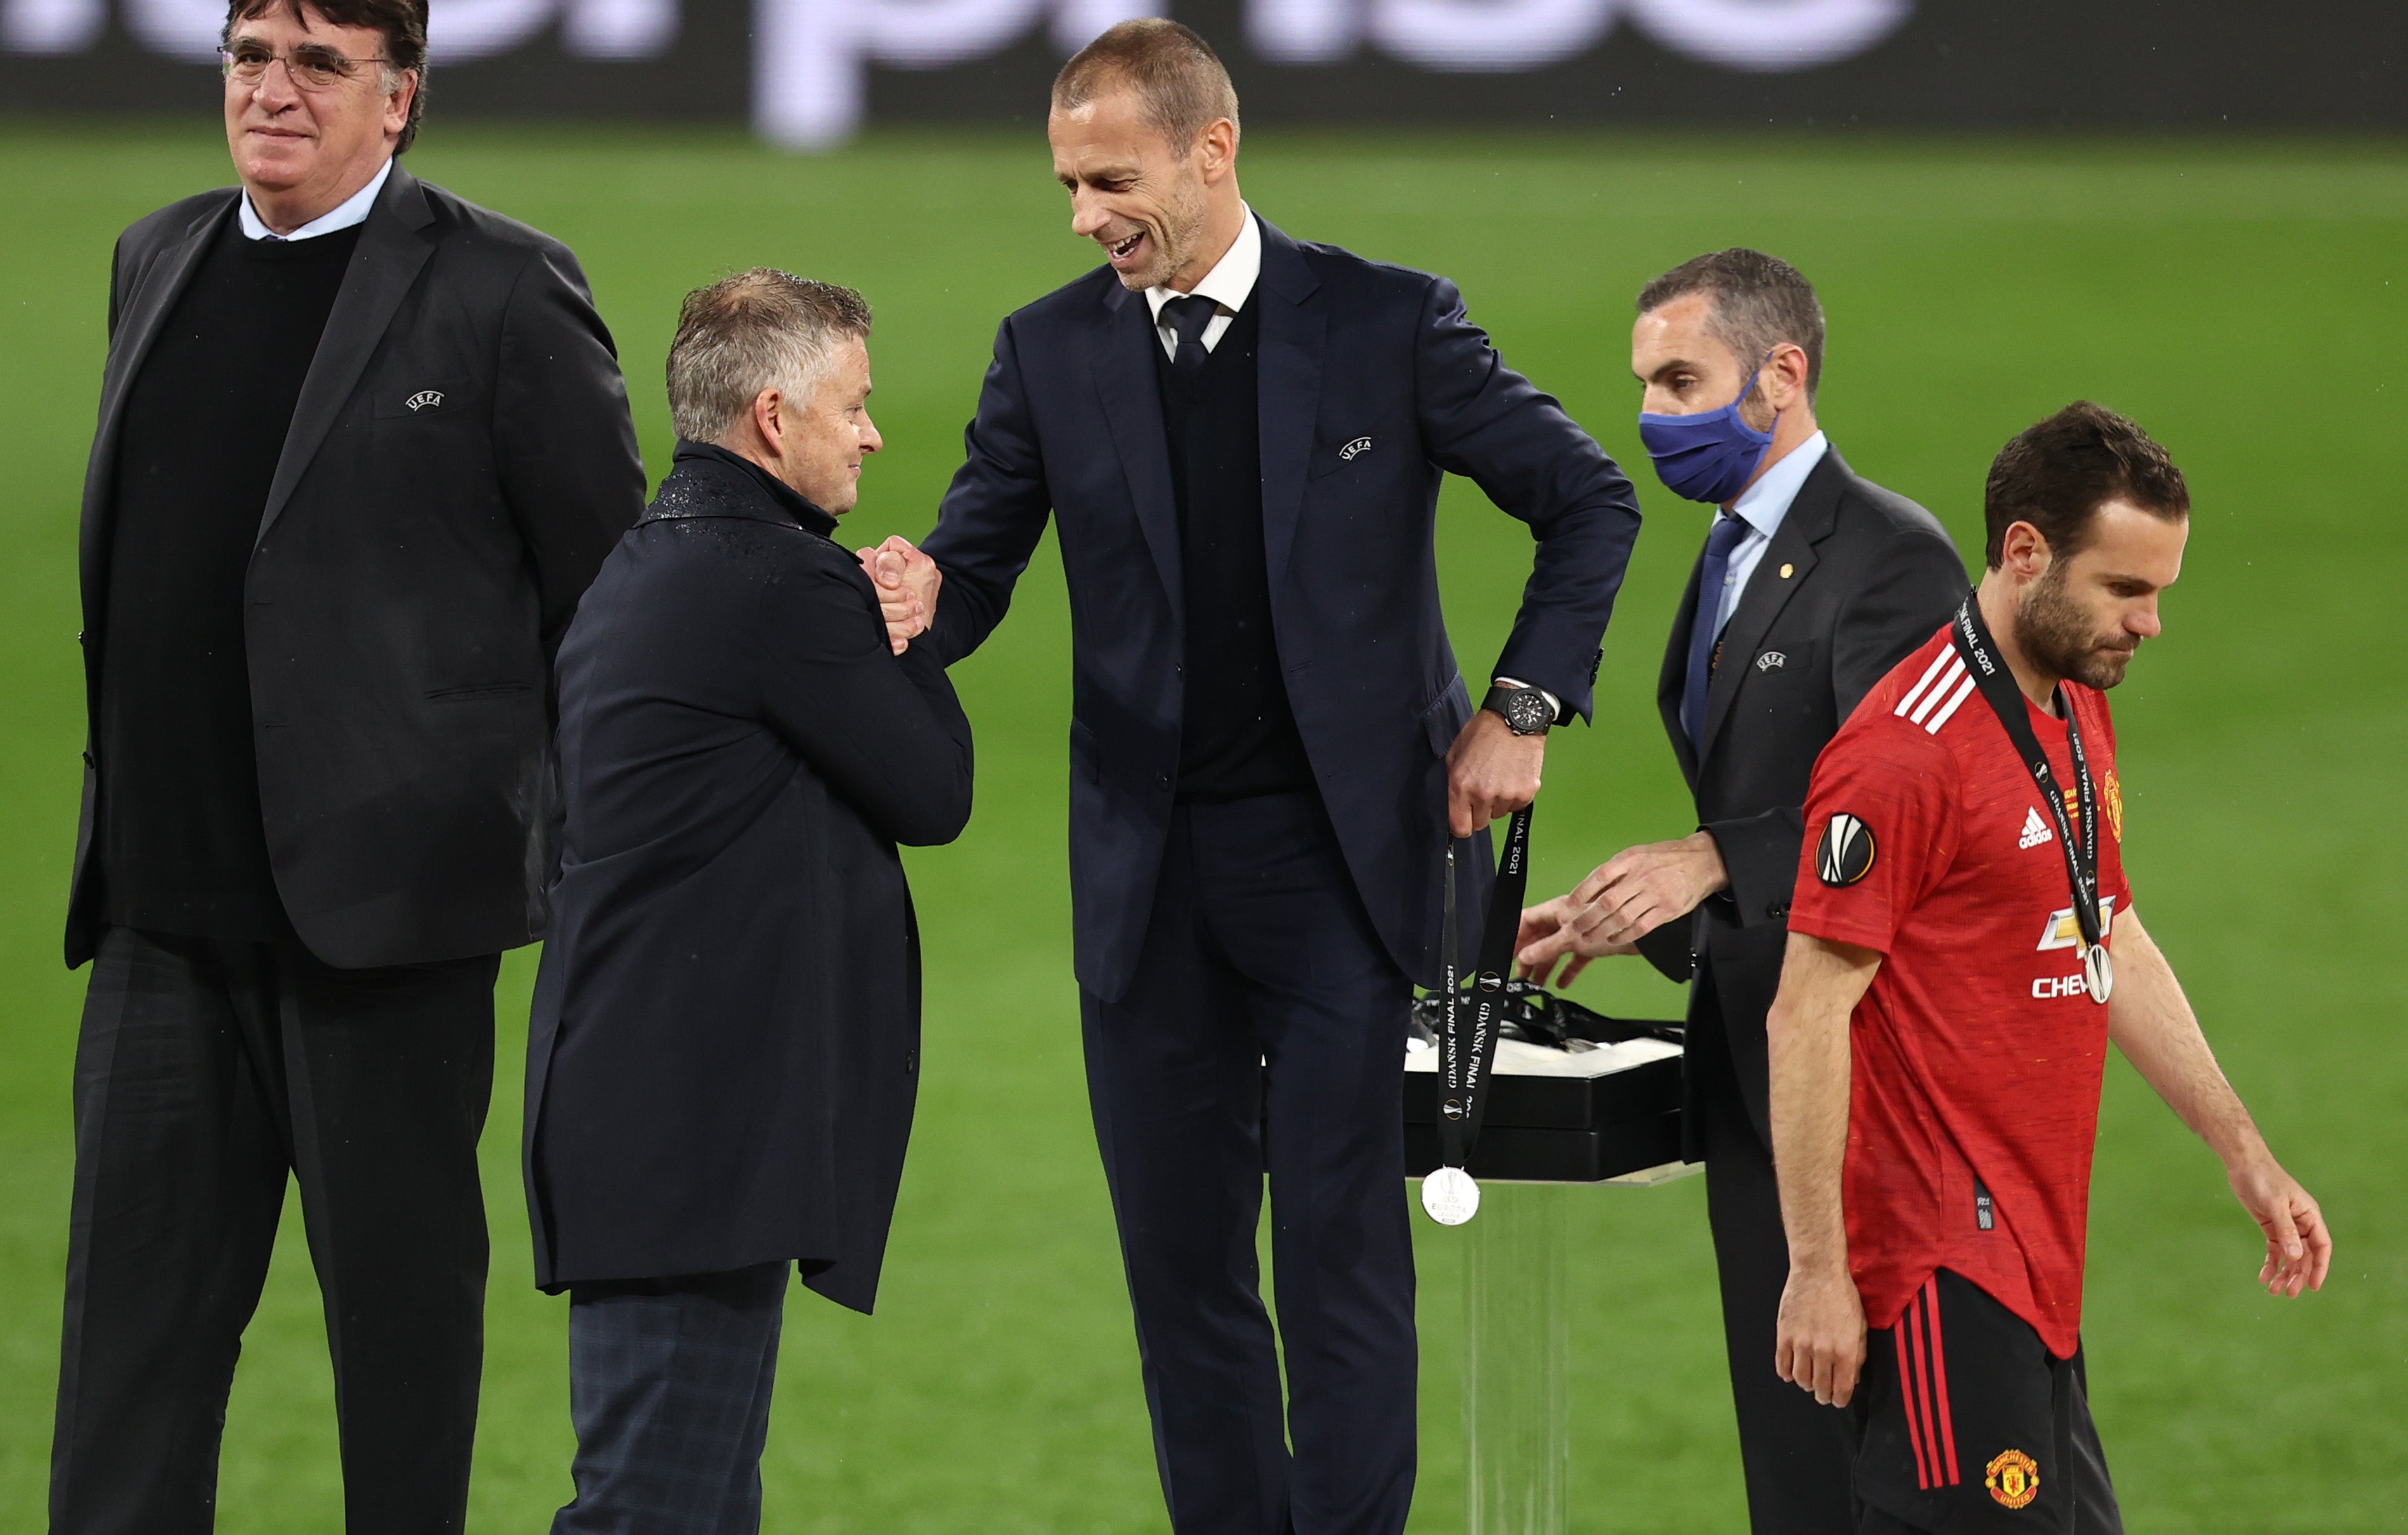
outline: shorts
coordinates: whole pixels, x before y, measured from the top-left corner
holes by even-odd
[[[2030,1326],[1961,1275],[1942,1270],[1924,1284],[1891,1328],[1870,1330],[1862,1384],[1852,1404],[1861,1434],[1856,1474],[1859,1535],[2123,1535],[2121,1518],[2087,1401],[2083,1353],[2062,1360],[2051,1356]]]

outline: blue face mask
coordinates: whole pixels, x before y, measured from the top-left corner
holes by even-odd
[[[1740,406],[1754,391],[1762,363],[1732,402],[1717,409],[1686,416],[1641,412],[1638,418],[1641,437],[1665,486],[1685,499],[1717,505],[1727,504],[1741,494],[1773,440],[1773,432],[1754,430],[1741,416]]]

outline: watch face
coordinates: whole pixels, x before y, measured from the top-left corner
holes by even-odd
[[[1552,724],[1553,712],[1540,690],[1533,688],[1513,692],[1504,701],[1504,712],[1509,724],[1517,734],[1534,734]]]

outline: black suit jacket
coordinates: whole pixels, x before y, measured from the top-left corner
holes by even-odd
[[[587,582],[643,504],[643,474],[615,351],[573,255],[556,240],[418,180],[396,164],[366,222],[290,424],[245,579],[246,639],[262,811],[271,865],[284,910],[308,950],[345,968],[434,961],[496,952],[541,936],[557,807],[551,724],[551,657]],[[167,316],[241,194],[224,188],[179,202],[131,226],[117,244],[100,417],[84,485],[80,549],[88,706],[96,719],[120,426],[131,384]],[[71,967],[93,954],[99,928],[91,845],[101,776],[89,741],[65,953]]]
[[[944,843],[957,835],[970,812],[971,737],[942,668],[923,646],[892,655],[872,588],[854,558],[824,536],[834,522],[765,489],[755,471],[686,446],[647,519],[627,534],[587,595],[560,654],[566,831],[554,930],[542,955],[530,1028],[524,1152],[538,1284],[676,1276],[796,1258],[822,1294],[866,1312],[873,1299],[915,1101],[920,999],[917,929],[896,843]]]
[[[1630,486],[1608,455],[1546,395],[1503,364],[1447,280],[1291,239],[1265,222],[1260,280],[1259,421],[1265,551],[1278,656],[1298,728],[1354,882],[1390,954],[1415,980],[1435,983],[1446,824],[1443,756],[1472,709],[1442,622],[1431,531],[1442,473],[1466,474],[1539,539],[1518,621],[1494,670],[1545,688],[1586,716],[1599,645],[1640,522]],[[1004,321],[959,470],[925,545],[946,577],[928,642],[949,662],[973,651],[998,622],[1052,512],[1065,563],[1073,625],[1070,854],[1078,978],[1107,1001],[1126,988],[1142,944],[1176,789],[1182,715],[1183,599],[1179,530],[1154,362],[1159,344],[1145,299],[1101,267]],[[1466,865],[1465,911],[1479,911],[1486,879],[1477,857]]]
[[[1969,589],[1963,564],[1944,529],[1926,509],[1854,474],[1833,447],[1805,481],[1756,567],[1726,629],[1709,694],[1702,755],[1693,748],[1679,720],[1702,562],[1694,567],[1669,640],[1659,683],[1659,708],[1703,827],[1713,835],[1729,874],[1728,891],[1707,899],[1690,921],[1670,922],[1641,941],[1641,952],[1676,981],[1711,966],[1718,1019],[1692,1008],[1692,1031],[1723,1030],[1744,1107],[1770,1148],[1765,1021],[1778,983],[1803,833],[1802,809],[1816,757],[1871,686],[1946,620]]]

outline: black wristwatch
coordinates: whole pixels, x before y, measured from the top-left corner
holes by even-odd
[[[1532,686],[1510,687],[1498,684],[1491,686],[1481,707],[1501,716],[1516,736],[1544,735],[1555,721],[1555,710],[1541,689]]]

